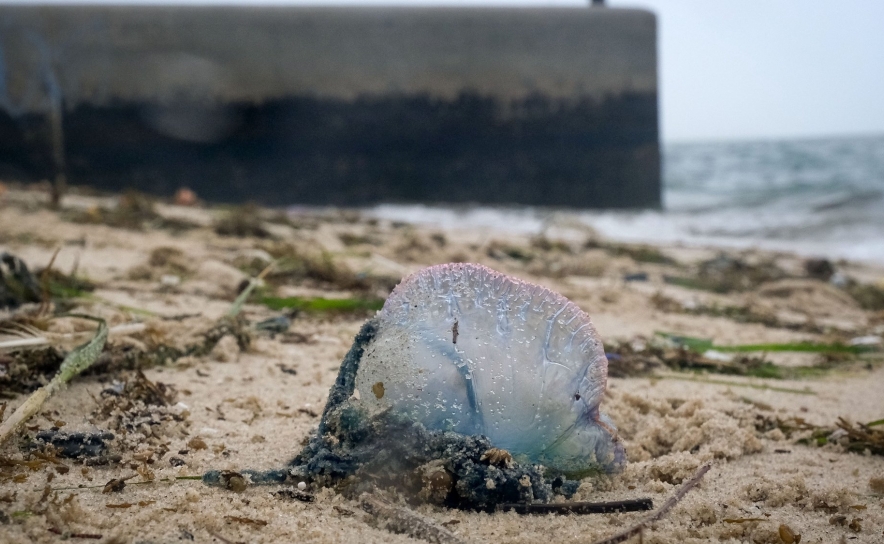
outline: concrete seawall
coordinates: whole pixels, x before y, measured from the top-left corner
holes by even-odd
[[[59,167],[52,146],[63,146],[63,165],[70,181],[115,190],[129,186],[165,195],[186,184],[208,199],[224,201],[253,200],[277,204],[366,204],[382,201],[507,203],[587,207],[651,207],[660,206],[655,17],[646,11],[598,8],[562,9],[126,7],[4,7],[0,7],[0,177],[44,179]]]

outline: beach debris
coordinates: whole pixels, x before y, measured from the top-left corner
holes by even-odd
[[[773,260],[764,260],[753,263],[726,253],[721,253],[715,258],[702,262],[697,266],[695,274],[691,276],[664,276],[664,282],[671,284],[693,289],[705,290],[720,293],[740,292],[754,288],[764,283],[789,277]]]
[[[637,337],[627,341],[612,341],[608,343],[609,375],[619,377],[651,375],[658,370],[666,368],[678,371],[695,371],[776,379],[788,379],[820,376],[834,368],[849,368],[849,364],[855,362],[870,365],[875,359],[860,359],[860,356],[878,356],[880,345],[871,339],[844,343],[803,342],[729,345],[716,345],[712,340],[659,332],[652,338]],[[775,352],[819,353],[819,360],[812,365],[798,366],[781,366],[766,360],[766,354]]]
[[[70,352],[62,363],[57,374],[47,385],[37,390],[6,420],[0,423],[0,446],[8,439],[32,416],[37,413],[48,398],[72,379],[93,364],[102,352],[108,336],[108,328],[106,322],[102,319],[89,316],[78,316],[98,322],[98,328],[93,339]]]
[[[234,262],[245,274],[254,275],[266,268],[269,256],[276,265],[263,279],[268,287],[274,288],[282,285],[303,284],[374,295],[382,291],[385,295],[398,282],[400,276],[377,275],[353,270],[345,262],[319,246],[266,240],[257,245],[255,251],[265,255],[243,255]]]
[[[848,451],[859,453],[867,452],[877,455],[884,455],[884,418],[866,423],[852,423],[843,417],[839,417],[834,426],[820,426],[814,425],[799,417],[789,418],[760,418],[756,423],[756,428],[763,433],[773,429],[778,429],[788,438],[797,433],[802,433],[802,437],[796,441],[800,444],[822,446],[828,444],[839,445]]]
[[[267,229],[261,216],[261,209],[256,203],[248,203],[241,206],[233,207],[225,214],[215,222],[214,227],[215,232],[222,236],[230,236],[244,238],[250,237],[257,238],[270,238],[271,234]]]
[[[376,496],[365,493],[360,498],[361,508],[383,522],[383,527],[388,531],[399,534],[405,534],[413,538],[423,540],[435,544],[463,544],[462,540],[445,527],[405,507],[396,506]]]
[[[577,478],[600,472],[617,471],[626,459],[612,422],[598,410],[606,384],[606,361],[601,344],[586,314],[558,294],[471,263],[430,267],[404,280],[387,300],[382,311],[364,325],[344,361],[316,433],[292,463],[292,474],[325,485],[346,485],[355,493],[381,485],[395,486],[414,496],[444,497],[442,503],[456,507],[491,508],[500,503],[549,501],[554,491],[551,482],[558,476]],[[424,491],[427,464],[441,462],[451,483],[448,494]],[[573,494],[577,486],[560,482],[560,492]],[[430,479],[436,487],[444,478]]]
[[[870,477],[868,484],[869,489],[874,493],[880,495],[884,495],[884,477]]]
[[[68,212],[62,215],[74,223],[101,224],[117,228],[140,231],[155,228],[169,229],[175,231],[183,231],[198,227],[200,225],[178,218],[168,218],[156,212],[154,199],[147,195],[130,189],[118,197],[116,205],[112,209],[101,206],[94,206],[85,210]]]
[[[14,309],[26,303],[39,303],[42,299],[40,285],[36,278],[29,270],[25,262],[16,256],[3,251],[0,255],[0,309]]]
[[[174,405],[176,392],[171,386],[149,380],[139,369],[124,381],[115,381],[107,388],[101,392],[99,403],[93,414],[97,421],[103,421],[102,425],[118,433],[119,448],[139,448],[146,444],[154,445],[148,452],[153,451],[159,459],[167,450],[164,444],[165,437],[182,434],[182,428],[188,424],[189,411],[186,406],[180,403]]]
[[[224,316],[202,331],[193,331],[193,341],[183,346],[167,341],[163,327],[154,322],[138,322],[121,324],[109,329],[108,333],[111,340],[95,362],[85,372],[92,375],[109,375],[116,376],[119,372],[168,364],[187,356],[203,356],[211,353],[222,340],[229,336],[234,342],[232,347],[238,351],[246,351],[250,345],[252,332],[247,321],[240,316],[232,317]],[[20,392],[31,391],[43,384],[58,370],[64,358],[64,349],[59,345],[79,338],[85,333],[51,334],[13,320],[8,320],[0,323],[0,330],[16,332],[19,336],[0,341],[0,392]],[[70,314],[53,319],[76,317]]]
[[[612,536],[595,542],[592,544],[617,544],[625,541],[643,532],[645,528],[665,517],[669,512],[673,508],[683,499],[685,495],[698,485],[705,475],[711,468],[712,464],[706,464],[698,469],[696,473],[688,480],[655,512],[631,527]]]
[[[116,438],[112,433],[105,431],[98,431],[89,433],[83,432],[67,432],[59,430],[45,430],[37,433],[31,447],[40,447],[51,446],[59,457],[74,459],[103,456],[108,453],[108,442]]]

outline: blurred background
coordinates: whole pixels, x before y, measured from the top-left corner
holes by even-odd
[[[110,52],[132,48],[132,34],[84,24],[81,34],[43,43],[29,34],[22,40],[32,58],[17,69],[9,35],[27,25],[27,17],[0,21],[6,41],[0,55],[0,105],[14,120],[0,135],[5,178],[53,179],[62,170],[76,182],[116,191],[132,186],[167,196],[186,183],[210,200],[256,200],[275,204],[368,206],[377,217],[441,225],[488,226],[523,233],[539,232],[552,216],[568,215],[615,240],[720,245],[794,250],[803,254],[884,262],[884,58],[884,5],[874,0],[712,3],[699,0],[575,1],[396,1],[374,2],[249,2],[247,11],[329,5],[352,13],[373,6],[472,8],[537,8],[535,30],[518,30],[508,41],[476,38],[483,31],[472,29],[468,43],[453,46],[433,62],[450,63],[444,76],[415,86],[360,81],[366,88],[347,88],[348,96],[380,90],[394,96],[426,93],[455,80],[471,90],[484,80],[479,60],[471,65],[476,73],[465,74],[455,58],[474,47],[490,63],[517,67],[535,52],[528,69],[544,74],[529,82],[503,79],[491,83],[471,102],[450,88],[442,101],[367,104],[334,94],[348,84],[323,75],[309,82],[319,91],[309,96],[336,95],[332,105],[301,101],[259,112],[200,99],[200,92],[225,78],[216,63],[191,51],[175,50],[172,37],[158,33],[158,49],[177,56],[164,58],[166,87],[179,101],[148,100],[129,112],[119,101],[148,91],[124,86],[117,96],[105,77],[119,65],[111,52],[97,61],[86,46],[80,52],[105,71],[71,85],[65,56],[84,43]],[[377,74],[399,74],[411,84],[420,55],[390,48]],[[636,24],[572,22],[556,10],[629,13]],[[278,133],[249,139],[269,126],[306,123],[317,129],[274,148]],[[131,8],[182,6],[246,6],[236,2],[138,2],[90,2],[95,5],[123,4]],[[413,146],[428,125],[435,131],[431,144],[449,151],[428,161],[425,147]],[[95,154],[96,141],[77,140],[78,133],[96,132],[116,142],[114,150]],[[327,32],[328,41],[316,45],[315,56],[338,41],[360,48],[359,39]],[[506,123],[494,117],[496,101],[519,106]],[[78,92],[84,102],[106,108],[76,115],[71,97]],[[31,110],[40,112],[39,138],[22,129]],[[395,43],[393,30],[372,33],[372,43]],[[128,155],[152,156],[150,167],[134,168]],[[231,52],[249,41],[235,33],[225,40]],[[44,168],[33,173],[21,158],[30,152]],[[371,68],[377,57],[354,58],[345,61]],[[216,195],[212,176],[232,179]],[[29,70],[39,77],[17,85],[15,77]],[[387,119],[392,127],[385,133],[372,119]],[[232,102],[256,102],[247,92]],[[283,47],[279,58],[299,58]],[[6,10],[32,3],[6,2]],[[278,163],[273,174],[266,149]],[[339,143],[357,132],[362,140]],[[495,14],[482,12],[480,20],[495,20]],[[138,67],[143,76],[152,69],[149,63]],[[276,73],[266,81],[279,82],[286,78]],[[353,119],[367,120],[354,132]],[[292,154],[309,146],[309,156]],[[240,163],[223,161],[232,153]],[[245,125],[253,136],[241,137]]]

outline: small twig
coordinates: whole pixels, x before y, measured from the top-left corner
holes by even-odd
[[[66,536],[70,538],[93,539],[102,539],[103,535],[96,534],[80,533],[66,533],[54,527],[49,527],[48,531],[54,534]]]
[[[590,514],[624,512],[644,511],[653,509],[653,501],[649,498],[641,498],[607,502],[582,502],[535,504],[503,504],[499,506],[499,511],[514,511],[519,514]]]
[[[13,351],[24,349],[41,347],[47,345],[56,340],[68,340],[83,336],[89,332],[84,330],[84,332],[74,333],[52,334],[48,336],[41,335],[11,339],[0,342],[0,351]],[[127,323],[111,327],[108,331],[108,336],[115,336],[139,333],[145,331],[147,327],[145,323],[133,322],[135,323]]]
[[[593,544],[615,544],[623,542],[634,536],[641,534],[647,526],[662,519],[675,506],[683,499],[685,495],[699,483],[707,472],[711,469],[711,464],[707,464],[700,468],[691,479],[686,482],[677,490],[673,496],[669,499],[655,512],[628,529],[605,539],[594,542]]]
[[[413,538],[420,539],[436,544],[465,544],[450,531],[430,520],[406,508],[395,506],[369,494],[363,494],[360,498],[362,508],[369,514],[387,519],[386,529],[394,533],[405,534]]]

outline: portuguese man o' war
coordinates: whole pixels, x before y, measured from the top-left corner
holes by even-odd
[[[607,380],[607,362],[601,342],[587,314],[561,295],[476,264],[444,264],[424,269],[406,278],[394,289],[379,314],[364,325],[341,367],[317,432],[292,463],[291,475],[326,485],[397,485],[426,499],[457,506],[486,507],[505,501],[549,501],[554,493],[572,494],[578,483],[573,480],[593,473],[617,471],[626,460],[613,423],[599,411]]]
[[[457,264],[430,267],[409,277],[393,291],[378,316],[378,331],[372,344],[366,348],[355,382],[365,405],[374,412],[389,407],[422,423],[428,429],[486,436],[495,447],[508,450],[513,455],[569,474],[616,464],[619,451],[612,435],[613,424],[598,412],[606,384],[607,362],[602,345],[587,315],[569,300],[547,289],[508,277],[481,265]]]

